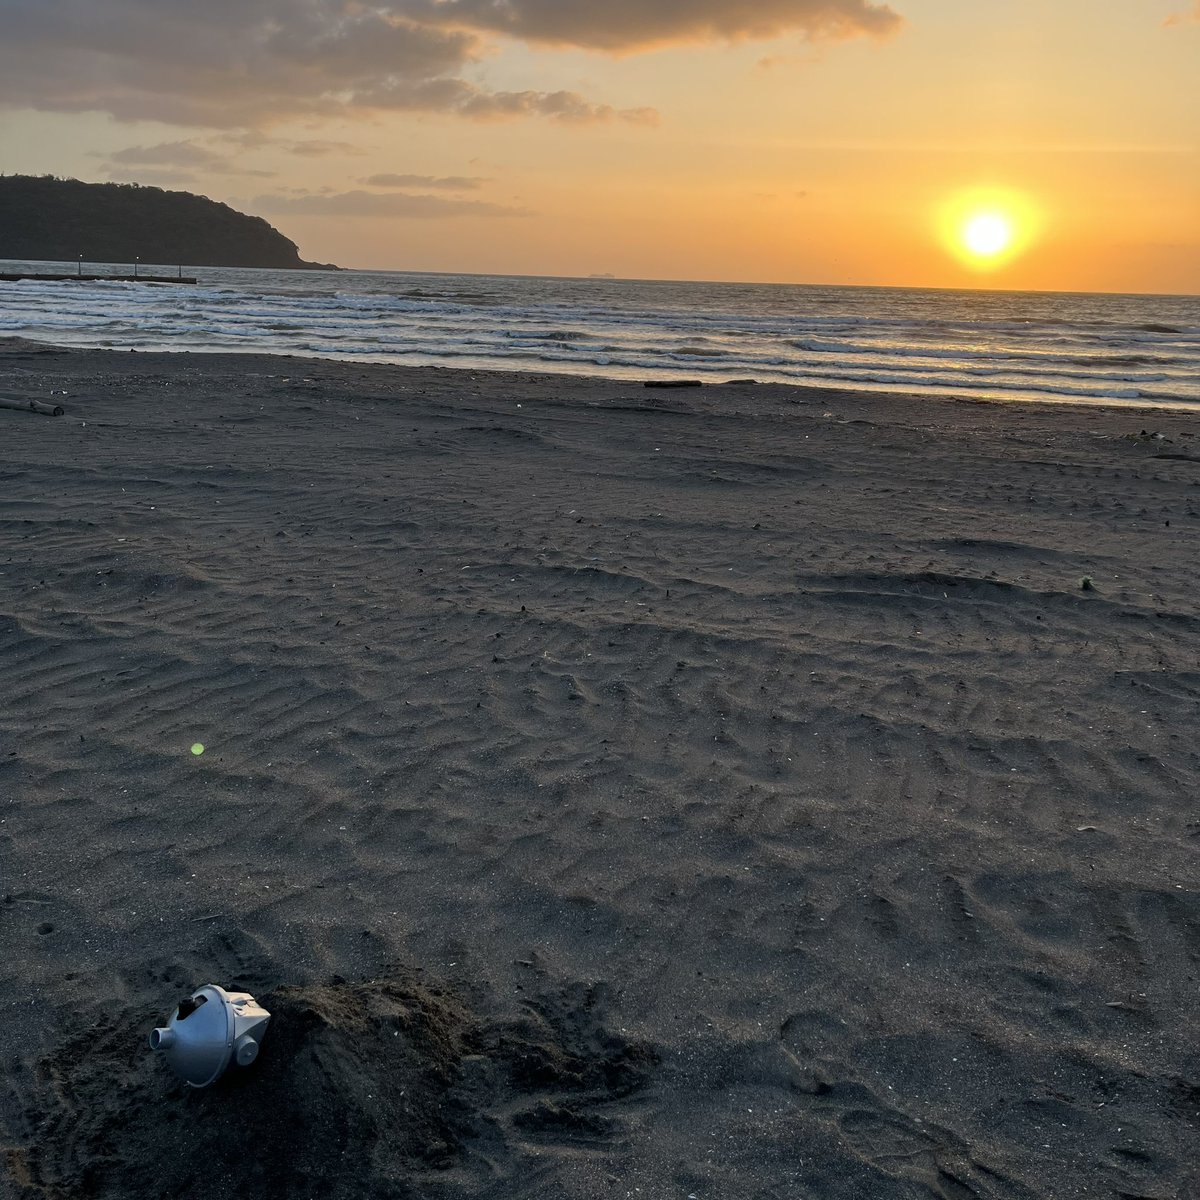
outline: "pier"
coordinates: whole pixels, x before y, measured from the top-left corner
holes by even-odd
[[[61,274],[32,273],[0,273],[0,282],[14,282],[26,280],[37,281],[73,281],[77,282],[102,281],[111,281],[145,283],[182,284],[197,284],[197,277],[173,276],[163,276],[139,274],[131,275],[65,273]]]

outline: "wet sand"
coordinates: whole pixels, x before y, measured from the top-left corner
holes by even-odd
[[[597,379],[348,365],[288,358],[65,351],[0,341],[0,392],[62,400],[64,418],[0,410],[0,1021],[4,1031],[0,1188],[18,1196],[503,1197],[1172,1198],[1200,1196],[1200,423],[1193,414],[925,400],[748,384],[662,391]],[[206,1093],[186,1092],[144,1048],[144,1037],[189,987],[211,981],[256,992],[278,1013],[258,1065]]]

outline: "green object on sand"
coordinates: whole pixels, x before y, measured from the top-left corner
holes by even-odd
[[[196,756],[201,756],[205,750],[204,744],[198,742],[191,745],[191,753]]]

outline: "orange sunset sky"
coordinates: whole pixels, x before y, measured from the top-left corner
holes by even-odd
[[[265,217],[297,242],[304,257],[362,268],[860,284],[1200,293],[1200,4],[1187,0],[756,0],[416,0],[374,4],[337,0],[100,0],[56,6],[41,0],[0,0],[0,170],[191,189]]]

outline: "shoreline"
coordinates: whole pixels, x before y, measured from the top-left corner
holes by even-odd
[[[0,353],[57,353],[85,355],[140,355],[147,358],[246,359],[323,363],[342,367],[348,370],[364,369],[403,372],[444,371],[496,377],[497,382],[509,378],[545,380],[575,379],[619,387],[671,390],[671,380],[653,380],[648,388],[644,374],[616,376],[594,371],[509,369],[441,363],[417,365],[362,356],[308,355],[266,351],[259,349],[180,350],[84,347],[39,341],[21,336],[0,335]],[[1200,415],[1200,401],[1182,401],[1166,404],[1149,400],[1101,399],[1064,396],[1054,399],[973,395],[968,384],[961,395],[942,392],[919,392],[872,387],[816,385],[745,378],[725,380],[700,379],[700,390],[725,389],[783,389],[805,395],[827,394],[832,398],[860,398],[881,402],[943,403],[993,405],[1008,409],[1058,409],[1187,415]],[[679,370],[681,379],[687,372]]]
[[[457,1197],[812,1194],[821,1200],[1191,1194],[1195,1189],[1200,888],[1197,884],[1200,428],[1190,412],[895,396],[769,384],[660,390],[588,376],[380,366],[284,356],[70,350],[0,339],[0,390],[63,403],[63,418],[0,409],[0,872],[0,1020],[12,1035],[0,1098],[0,1172],[21,1200],[236,1193],[281,1200],[318,1180],[332,1200],[396,1192]],[[253,1072],[207,1094],[174,1087],[142,1041],[185,990],[210,981],[269,998],[278,1017]]]

